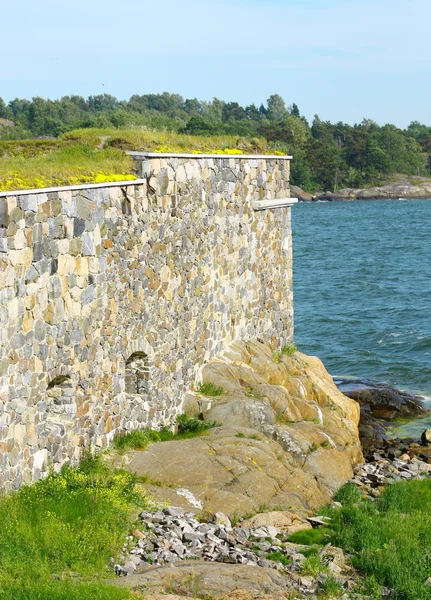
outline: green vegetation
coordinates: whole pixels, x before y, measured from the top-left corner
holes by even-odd
[[[395,590],[394,597],[404,600],[431,600],[431,586],[425,582],[431,573],[431,555],[429,541],[431,537],[431,480],[398,482],[386,487],[381,497],[374,501],[361,497],[360,491],[350,483],[335,496],[344,506],[340,509],[327,509],[326,513],[331,515],[332,542],[353,555],[353,566],[365,575],[365,585],[367,593],[376,594],[379,584]]]
[[[269,97],[266,104],[258,107],[253,104],[244,107],[235,102],[228,102],[215,98],[210,102],[182,98],[179,94],[165,93],[159,94],[134,95],[128,100],[121,101],[108,94],[92,96],[86,99],[77,95],[64,97],[58,100],[32,99],[14,99],[6,105],[0,97],[0,135],[3,140],[18,140],[42,136],[63,137],[64,142],[88,143],[90,138],[104,145],[121,149],[212,152],[219,150],[254,152],[282,151],[293,155],[292,183],[311,191],[344,187],[365,187],[389,180],[394,173],[403,173],[417,178],[431,174],[431,127],[414,121],[404,130],[390,124],[380,126],[370,119],[364,119],[361,123],[353,125],[323,121],[316,115],[310,125],[295,104],[288,106],[280,95],[274,94]],[[41,140],[42,145],[54,147],[56,140]]]
[[[294,533],[289,536],[288,540],[293,543],[311,546],[315,545],[322,545],[328,543],[329,539],[330,529],[326,527],[321,527],[317,529],[313,529],[301,530]]]
[[[215,421],[207,421],[197,416],[190,416],[186,414],[178,415],[177,422],[177,432],[175,433],[166,427],[162,428],[158,431],[146,428],[141,430],[136,429],[130,432],[119,434],[114,437],[113,446],[118,450],[125,451],[129,449],[143,450],[151,443],[184,439],[188,439],[205,434],[209,429],[220,425]]]
[[[135,179],[133,159],[125,154],[125,150],[143,150],[159,152],[196,152],[234,155],[246,152],[268,152],[266,141],[258,138],[247,139],[231,136],[220,136],[211,138],[152,131],[108,129],[104,130],[84,129],[72,131],[55,140],[0,140],[0,191],[83,184],[130,180]]]
[[[294,354],[297,350],[297,347],[293,344],[289,344],[291,345],[285,345],[281,350],[281,354],[284,355],[290,356]]]
[[[156,131],[141,129],[114,129],[80,129],[71,131],[63,136],[64,143],[84,144],[93,147],[114,148],[124,150],[147,151],[155,152],[196,153],[218,154],[267,153],[271,151],[265,139],[261,138],[245,138],[233,135],[217,135],[209,137],[200,135],[181,134],[176,132]]]
[[[215,397],[220,396],[224,394],[224,389],[220,386],[216,386],[215,384],[211,383],[200,383],[197,389],[197,392],[203,395],[210,397]]]
[[[51,149],[44,144],[39,146],[23,146],[20,142],[20,147],[24,149],[21,155],[15,147],[11,156],[0,158],[0,191],[71,185],[78,185],[91,182],[96,183],[137,179],[133,172],[133,160],[121,151],[113,148],[102,150],[96,150],[86,146],[68,145],[59,148],[55,146]],[[0,157],[3,149],[0,141]],[[7,143],[9,150],[11,143]]]
[[[98,582],[110,576],[107,567],[111,558],[118,555],[132,523],[131,514],[136,507],[142,510],[147,506],[145,498],[135,490],[134,477],[124,471],[108,469],[98,458],[86,457],[76,470],[65,466],[59,474],[52,473],[45,479],[30,487],[23,487],[19,492],[0,498],[0,600],[41,600],[45,598],[60,600],[96,599],[101,600],[120,600],[129,598],[130,594]]]
[[[309,575],[315,578],[319,573],[323,573],[327,572],[327,569],[320,558],[317,554],[312,554],[307,557],[302,566],[301,572],[305,575]]]
[[[285,566],[289,564],[291,562],[290,558],[281,552],[279,551],[275,551],[271,552],[268,552],[266,556],[267,559],[273,561],[278,562]]]
[[[319,597],[328,598],[339,598],[344,595],[346,590],[343,587],[336,579],[336,578],[332,576],[328,576],[324,583],[322,584],[320,592]]]

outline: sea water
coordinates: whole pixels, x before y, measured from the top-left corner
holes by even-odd
[[[301,203],[292,208],[295,333],[295,344],[305,353],[320,356],[331,375],[366,377],[388,382],[397,387],[431,397],[431,200],[382,200],[327,203]]]

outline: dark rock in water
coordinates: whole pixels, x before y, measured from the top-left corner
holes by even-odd
[[[418,395],[396,389],[386,383],[365,379],[347,379],[335,378],[334,381],[340,391],[349,397],[357,401],[372,417],[385,420],[390,421],[398,417],[405,418],[426,416],[429,412],[424,403],[424,398]]]
[[[373,453],[375,449],[381,447],[387,439],[385,424],[370,415],[368,411],[364,410],[362,406],[361,408],[359,428],[359,434],[364,454],[366,456]]]
[[[431,445],[431,429],[427,429],[422,433],[421,438],[422,443],[426,446]]]

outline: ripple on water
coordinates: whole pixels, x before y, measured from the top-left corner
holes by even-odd
[[[295,343],[304,352],[317,355],[322,359],[330,372],[385,380],[402,388],[431,395],[431,271],[429,225],[431,221],[431,201],[360,201],[352,203],[307,203],[296,205],[292,212],[294,256]]]

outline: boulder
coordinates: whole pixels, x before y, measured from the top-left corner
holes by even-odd
[[[421,440],[423,445],[427,446],[431,444],[431,429],[428,429],[424,431],[421,436]]]
[[[365,379],[346,379],[338,378],[335,380],[338,388],[342,393],[358,402],[372,417],[387,420],[391,420],[397,417],[417,417],[426,416],[429,412],[424,403],[424,398],[418,395],[396,389],[386,383]]]
[[[294,197],[298,198],[299,201],[304,202],[309,202],[314,200],[315,196],[305,191],[301,188],[299,186],[291,185],[290,188],[291,196]]]

